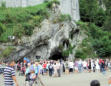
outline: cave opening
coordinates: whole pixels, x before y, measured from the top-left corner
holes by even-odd
[[[63,46],[65,46],[65,43],[67,47],[69,47],[69,43],[70,44],[68,39],[65,39],[63,42]]]
[[[65,60],[66,62],[66,57],[62,55],[62,51],[61,51],[57,49],[58,50],[53,51],[50,56],[49,59],[52,60]]]

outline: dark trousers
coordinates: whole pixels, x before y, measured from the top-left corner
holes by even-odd
[[[61,74],[60,69],[57,69],[58,77],[61,77]]]
[[[69,72],[73,72],[73,68],[69,68]]]
[[[52,76],[53,72],[53,69],[49,69],[49,76]]]

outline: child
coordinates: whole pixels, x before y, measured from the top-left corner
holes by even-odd
[[[36,75],[34,70],[31,70],[30,75],[30,77],[29,86],[33,86],[34,82],[36,78]]]

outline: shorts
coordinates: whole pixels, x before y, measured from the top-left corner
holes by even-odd
[[[88,68],[84,67],[85,70]]]
[[[47,71],[45,67],[43,72],[46,73]]]
[[[91,69],[91,66],[89,66],[88,69]]]
[[[69,72],[73,72],[73,68],[71,68],[70,67]]]

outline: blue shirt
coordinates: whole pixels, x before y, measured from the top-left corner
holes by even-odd
[[[35,74],[38,74],[40,69],[40,66],[39,65],[35,67]]]

